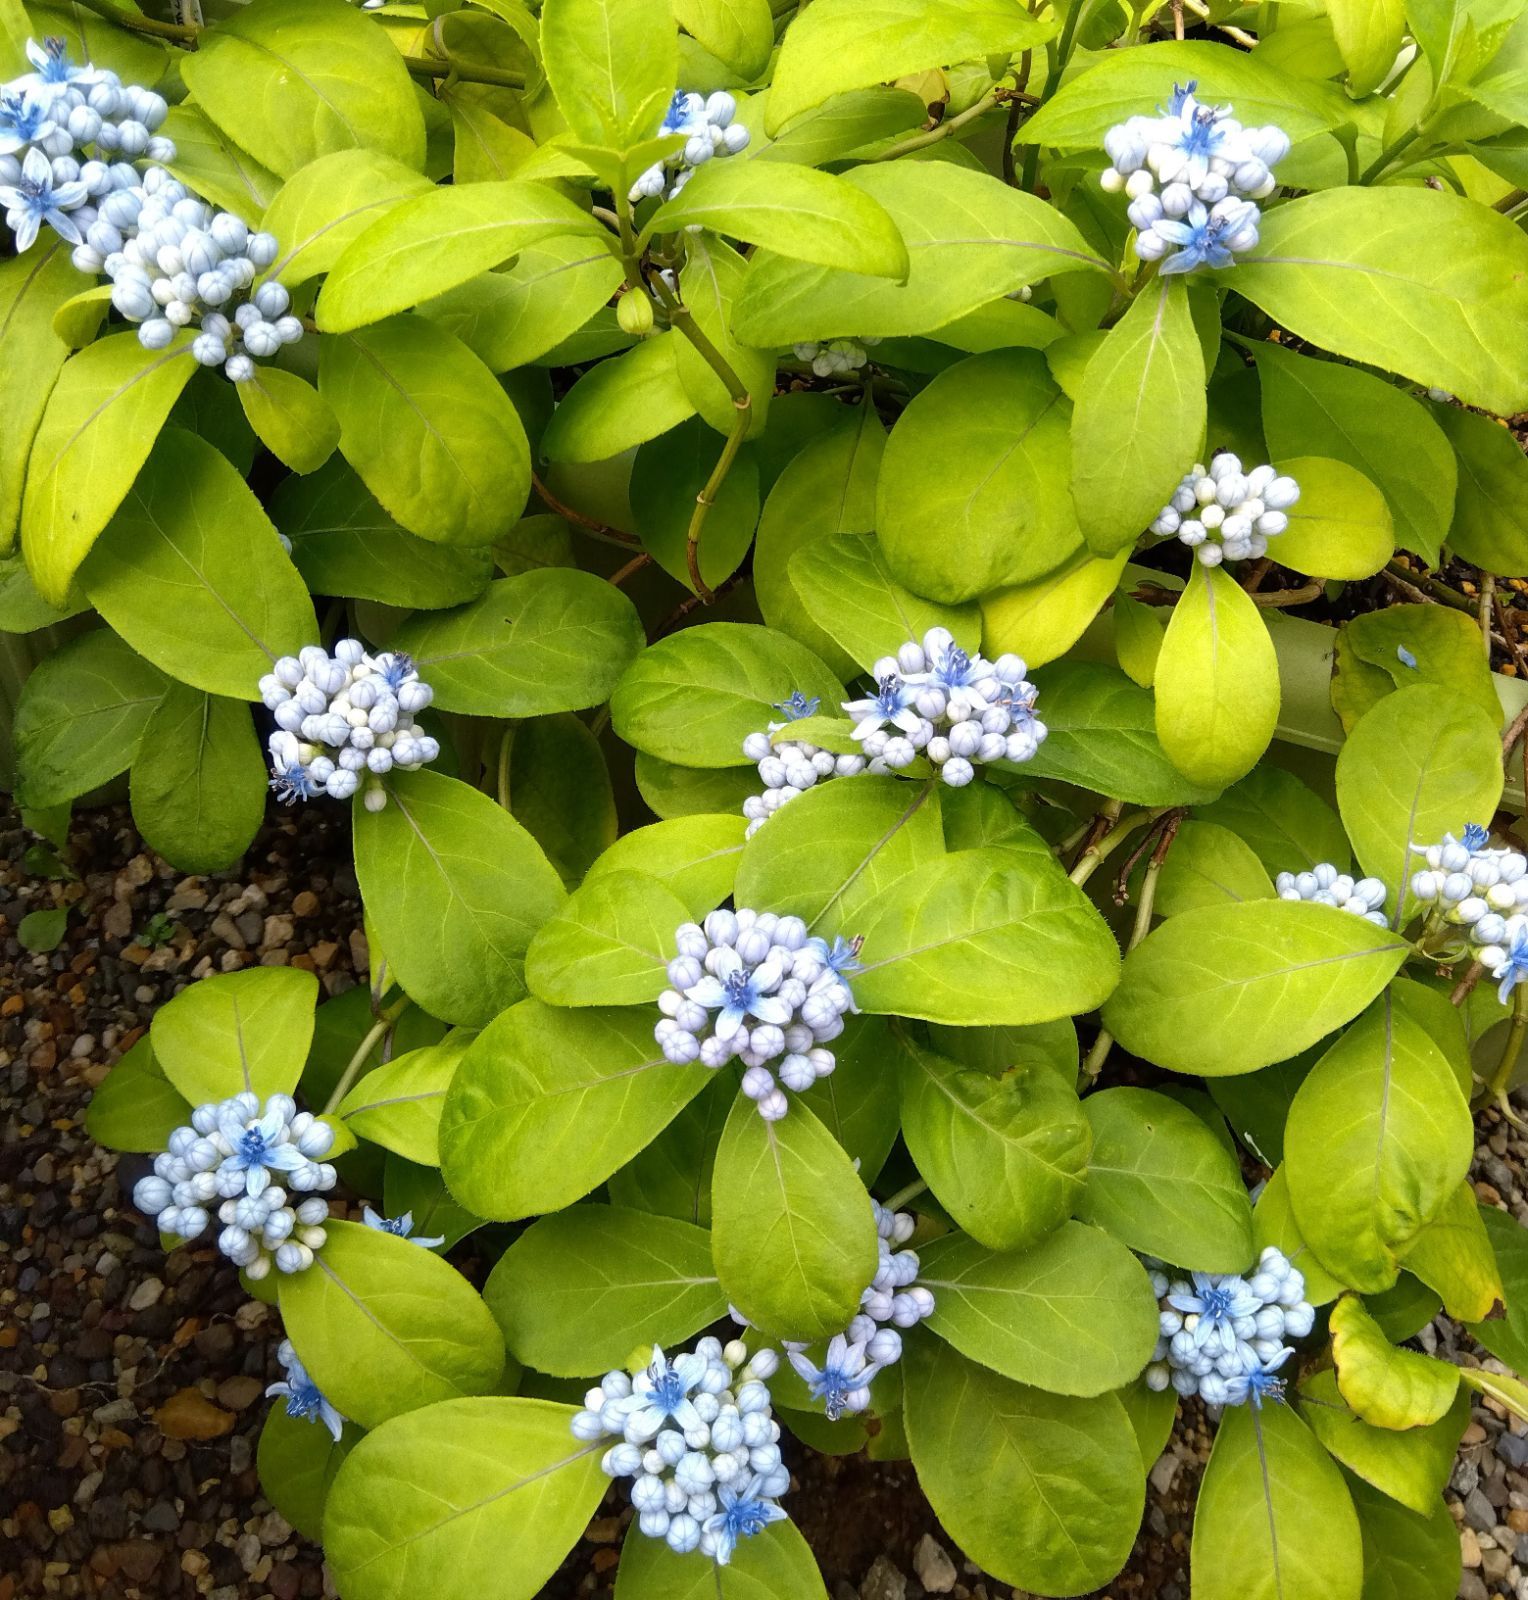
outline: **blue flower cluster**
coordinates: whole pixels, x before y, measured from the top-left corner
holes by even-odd
[[[1171,500],[1149,527],[1152,534],[1172,536],[1196,551],[1198,561],[1207,566],[1218,566],[1225,560],[1260,558],[1267,553],[1268,540],[1288,528],[1287,510],[1299,500],[1300,487],[1293,478],[1279,475],[1272,465],[1261,465],[1244,474],[1240,458],[1226,451],[1215,455],[1208,470],[1198,463],[1183,477]]]
[[[387,804],[380,777],[395,768],[411,771],[438,758],[439,742],[418,728],[413,716],[431,703],[433,695],[406,654],[384,652],[372,657],[355,638],[338,641],[332,657],[320,646],[304,647],[297,657],[282,657],[258,683],[262,700],[279,725],[268,741],[273,771],[271,786],[285,804],[325,794],[335,799],[349,799],[367,774],[366,808],[376,812]]]
[[[875,692],[842,706],[854,722],[852,734],[868,759],[867,771],[881,772],[909,767],[920,754],[930,762],[943,782],[955,788],[971,783],[976,765],[1005,759],[1016,764],[1032,759],[1048,730],[1033,714],[1038,690],[1025,678],[1026,664],[1016,654],[1003,654],[994,664],[961,648],[947,629],[937,627],[873,664]]]
[[[1378,926],[1388,926],[1383,908],[1388,892],[1381,879],[1370,877],[1355,881],[1351,875],[1340,872],[1332,863],[1320,863],[1305,871],[1279,873],[1274,882],[1280,899],[1308,901],[1330,905],[1363,917]]]
[[[743,754],[755,763],[765,791],[744,801],[742,810],[749,823],[745,837],[750,837],[782,805],[828,777],[856,775],[866,770],[867,758],[857,754],[834,754],[804,739],[775,740],[773,736],[788,727],[788,723],[816,716],[821,701],[796,691],[786,700],[773,708],[781,712],[785,721],[769,723],[767,731],[751,733],[743,742]]]
[[[821,1401],[829,1421],[866,1410],[870,1403],[870,1385],[880,1373],[900,1360],[902,1352],[901,1330],[910,1329],[932,1314],[936,1304],[930,1290],[915,1283],[921,1266],[917,1252],[892,1247],[906,1244],[916,1229],[915,1217],[908,1213],[894,1212],[872,1199],[878,1233],[879,1263],[875,1277],[861,1297],[861,1309],[843,1333],[832,1338],[820,1367],[806,1355],[806,1345],[786,1344],[789,1360],[815,1400]]]
[[[1429,925],[1466,931],[1475,956],[1497,981],[1500,1001],[1509,1004],[1514,987],[1528,978],[1528,858],[1514,850],[1490,847],[1488,830],[1478,824],[1468,824],[1458,839],[1447,833],[1440,843],[1423,848],[1426,866],[1412,875],[1410,892],[1426,907]]]
[[[715,156],[735,155],[747,146],[750,137],[748,129],[734,120],[736,105],[733,95],[721,90],[706,96],[681,90],[676,92],[658,130],[659,135],[686,134],[686,143],[677,153],[643,171],[631,188],[629,198],[633,204],[645,198],[671,197],[683,187],[694,170]]]
[[[266,1397],[283,1397],[287,1414],[294,1419],[320,1424],[328,1429],[335,1443],[340,1441],[346,1419],[321,1392],[299,1359],[290,1339],[283,1339],[277,1350],[277,1357],[286,1373],[285,1379],[267,1386]]]
[[[1193,1273],[1190,1280],[1172,1279],[1158,1265],[1147,1263],[1160,1307],[1160,1338],[1144,1377],[1150,1389],[1161,1391],[1170,1385],[1182,1396],[1198,1395],[1209,1406],[1260,1404],[1265,1397],[1279,1398],[1284,1384],[1277,1374],[1293,1352],[1285,1341],[1306,1338],[1314,1326],[1314,1309],[1305,1299],[1305,1279],[1281,1251],[1271,1245],[1262,1251],[1258,1264],[1249,1275]]]
[[[631,1478],[630,1499],[643,1534],[664,1540],[680,1555],[698,1549],[721,1565],[729,1564],[738,1539],[751,1536],[787,1515],[776,1501],[790,1485],[781,1457],[768,1382],[779,1366],[775,1352],[764,1348],[750,1359],[744,1343],[705,1337],[692,1352],[669,1359],[655,1347],[650,1364],[633,1377],[622,1371],[608,1372],[570,1423],[574,1436],[584,1441],[619,1440],[602,1457],[602,1469],[613,1478]]]
[[[855,338],[840,338],[823,341],[807,341],[794,344],[793,353],[797,359],[808,364],[816,376],[824,378],[864,369],[869,360],[868,350],[881,342],[878,337],[860,336]]]
[[[179,327],[198,326],[191,353],[202,365],[221,366],[235,383],[252,378],[256,361],[303,337],[303,323],[289,313],[290,297],[279,281],[254,282],[277,258],[279,242],[199,199],[160,163],[175,161],[175,143],[157,132],[169,110],[163,97],[95,66],[71,64],[63,39],[48,38],[42,46],[27,42],[34,70],[0,89],[0,198],[19,253],[31,248],[44,224],[73,246],[72,263],[83,272],[111,279],[113,308],[139,326],[139,341],[149,350],[169,348]],[[141,156],[154,163],[141,172],[133,162]]]
[[[191,1124],[172,1131],[166,1152],[154,1158],[154,1174],[138,1181],[132,1194],[135,1207],[158,1222],[159,1231],[189,1240],[201,1236],[211,1221],[207,1207],[220,1197],[218,1249],[255,1280],[267,1276],[273,1264],[285,1274],[305,1270],[324,1241],[329,1202],[317,1196],[336,1184],[335,1168],[321,1159],[333,1148],[334,1130],[281,1093],[267,1098],[263,1110],[257,1096],[247,1091],[223,1101],[205,1103],[194,1110]]]
[[[855,1009],[848,979],[859,970],[857,943],[811,937],[802,918],[744,909],[710,912],[703,925],[687,923],[675,930],[676,955],[666,967],[670,986],[658,998],[662,1016],[653,1033],[667,1060],[679,1064],[699,1062],[715,1070],[737,1057],[745,1066],[741,1087],[767,1121],[780,1120],[789,1110],[784,1088],[800,1093],[834,1070],[837,1059],[824,1046],[843,1032],[843,1014]]]
[[[1169,104],[1156,118],[1135,116],[1107,131],[1103,143],[1112,163],[1101,176],[1104,190],[1129,196],[1129,219],[1137,231],[1136,253],[1144,261],[1160,260],[1162,274],[1186,273],[1202,266],[1217,268],[1232,265],[1235,256],[1257,246],[1261,211],[1255,202],[1271,194],[1276,186],[1271,169],[1289,152],[1290,140],[1278,126],[1245,128],[1231,116],[1231,108],[1203,106],[1195,97],[1196,82],[1175,87]]]

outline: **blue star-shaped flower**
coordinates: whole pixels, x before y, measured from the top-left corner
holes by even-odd
[[[271,1171],[288,1172],[306,1166],[308,1161],[299,1148],[285,1137],[287,1122],[280,1110],[270,1110],[261,1118],[247,1123],[237,1106],[231,1103],[219,1120],[218,1131],[232,1148],[233,1153],[221,1162],[220,1171],[245,1172],[245,1192],[252,1197],[260,1196],[271,1182]]]
[[[1195,99],[1196,80],[1185,86],[1176,86],[1157,132],[1157,142],[1178,153],[1182,163],[1161,173],[1164,183],[1180,179],[1196,188],[1208,174],[1210,161],[1222,152],[1230,154],[1231,133],[1223,124],[1227,108],[1215,108],[1202,105]]]
[[[364,1205],[362,1219],[365,1226],[406,1239],[420,1246],[432,1249],[444,1244],[444,1236],[429,1238],[413,1235],[413,1215],[410,1211],[395,1219],[384,1218],[368,1205]]]
[[[72,85],[88,86],[100,82],[100,75],[91,65],[74,66],[69,59],[66,40],[58,36],[47,36],[41,46],[29,39],[24,50],[34,70],[11,83],[10,88],[38,94],[48,105]]]
[[[659,130],[660,136],[679,133],[694,134],[706,125],[704,97],[691,92],[676,89]]]
[[[1498,980],[1498,997],[1501,1004],[1510,1004],[1513,989],[1528,977],[1528,926],[1519,926],[1512,934],[1504,949],[1504,958],[1493,974]]]
[[[704,975],[700,982],[685,991],[686,997],[708,1009],[721,1011],[715,1025],[715,1034],[723,1040],[732,1039],[750,1015],[759,1021],[783,1027],[791,1021],[792,1008],[772,994],[784,976],[780,963],[771,956],[755,968],[748,968],[734,950],[723,948],[716,953],[717,973]]]
[[[1464,827],[1459,842],[1473,854],[1485,848],[1489,840],[1488,829],[1477,823],[1470,823]]]
[[[42,225],[46,224],[69,243],[80,244],[83,235],[67,213],[85,202],[88,192],[84,183],[78,180],[54,185],[51,163],[41,150],[31,147],[24,158],[19,184],[0,187],[0,202],[7,214],[6,219],[14,234],[17,253],[24,253],[35,241]]]
[[[47,105],[35,96],[0,92],[0,154],[11,154],[24,147],[39,143],[54,130]]]
[[[888,723],[905,732],[912,732],[918,727],[920,719],[913,707],[917,692],[897,674],[889,674],[879,679],[874,696],[842,704],[842,708],[855,720],[852,737],[862,740]]]
[[[979,655],[974,658],[960,646],[952,643],[934,652],[929,670],[917,677],[923,682],[946,691],[970,687],[981,678],[990,674],[990,665]]]
[[[301,757],[300,744],[295,735],[286,730],[278,730],[270,737],[269,750],[272,761],[272,775],[269,781],[269,786],[282,804],[289,805],[312,798],[322,792],[322,786],[315,781]]]
[[[378,674],[389,689],[395,693],[415,671],[413,659],[405,652],[383,653],[374,660],[374,665]]]
[[[671,1418],[682,1431],[701,1426],[701,1418],[688,1396],[705,1375],[708,1363],[704,1357],[692,1352],[680,1354],[671,1363],[655,1345],[650,1365],[633,1378],[633,1394],[618,1403],[626,1418],[627,1438],[655,1438],[666,1420]]]
[[[820,697],[807,697],[801,690],[794,690],[785,701],[774,704],[773,708],[781,713],[787,721],[801,720],[816,715],[820,705]]]
[[[1213,1340],[1228,1350],[1234,1348],[1236,1339],[1234,1323],[1241,1319],[1254,1316],[1264,1303],[1239,1276],[1193,1272],[1193,1293],[1169,1293],[1168,1304],[1185,1316],[1196,1315],[1199,1319],[1193,1331],[1195,1348],[1202,1349]]]
[[[1291,1347],[1284,1347],[1277,1354],[1246,1372],[1228,1379],[1226,1383],[1227,1403],[1234,1405],[1250,1402],[1255,1409],[1260,1409],[1265,1399],[1282,1402],[1286,1385],[1285,1380],[1277,1376],[1278,1371],[1293,1353]]]
[[[836,1421],[845,1414],[863,1410],[868,1401],[868,1386],[883,1369],[883,1364],[865,1360],[866,1343],[862,1341],[851,1342],[842,1334],[834,1337],[827,1349],[822,1367],[818,1367],[800,1350],[788,1350],[789,1360],[815,1400],[822,1400],[829,1421]]]
[[[1187,273],[1201,266],[1222,268],[1233,264],[1234,255],[1224,241],[1227,235],[1235,231],[1225,217],[1212,217],[1202,203],[1195,201],[1184,219],[1162,218],[1153,224],[1154,233],[1179,246],[1177,252],[1162,262],[1160,270],[1163,275]]]
[[[268,1397],[284,1396],[287,1414],[295,1419],[323,1423],[336,1443],[340,1442],[345,1419],[333,1404],[325,1398],[300,1361],[290,1340],[283,1340],[278,1349],[278,1358],[286,1371],[286,1378],[267,1387],[265,1392]]]
[[[706,1520],[705,1530],[716,1542],[715,1560],[720,1567],[729,1564],[738,1539],[755,1535],[771,1524],[784,1519],[786,1514],[779,1504],[759,1494],[760,1478],[756,1475],[740,1490],[728,1484],[719,1485],[718,1496],[722,1509]]]

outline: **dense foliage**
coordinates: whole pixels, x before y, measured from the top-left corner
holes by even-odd
[[[98,1090],[89,1124],[103,1144],[153,1157],[133,1196],[170,1244],[209,1238],[280,1311],[287,1338],[258,1462],[269,1497],[325,1550],[345,1600],[537,1594],[612,1485],[631,1503],[618,1600],[826,1595],[791,1511],[782,1429],[814,1449],[908,1458],[950,1536],[1003,1582],[1057,1596],[1105,1586],[1128,1557],[1179,1396],[1207,1406],[1217,1429],[1194,1524],[1194,1596],[1449,1600],[1460,1553],[1441,1495],[1475,1393],[1528,1420],[1528,1239],[1470,1189],[1474,1100],[1507,1104],[1528,1027],[1528,877],[1502,767],[1523,729],[1468,603],[1320,608],[1409,554],[1505,577],[1528,572],[1528,464],[1503,419],[1528,409],[1528,13],[1523,0],[470,0],[352,6],[344,0],[0,0],[0,618],[13,703],[6,779],[40,835],[122,774],[144,839],[188,873],[236,863],[272,801],[351,808],[373,981],[332,999],[295,967],[225,972],[178,994]],[[1501,1360],[1462,1368],[1406,1345],[1441,1309]],[[472,1233],[482,1293],[450,1257]]]

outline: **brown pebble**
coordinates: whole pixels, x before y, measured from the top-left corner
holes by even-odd
[[[262,1396],[265,1387],[261,1378],[239,1375],[224,1379],[217,1387],[217,1397],[219,1404],[231,1410],[238,1411],[246,1409]]]
[[[320,904],[318,896],[311,890],[303,890],[294,897],[291,908],[293,916],[299,919],[309,918],[317,914]]]

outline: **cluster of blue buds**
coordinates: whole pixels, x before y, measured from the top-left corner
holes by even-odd
[[[1310,901],[1336,907],[1361,916],[1378,926],[1388,926],[1383,908],[1387,895],[1386,886],[1380,879],[1370,877],[1355,881],[1350,874],[1340,872],[1332,863],[1320,863],[1305,871],[1279,873],[1274,882],[1280,899]]]
[[[273,1264],[285,1274],[305,1270],[324,1241],[329,1202],[317,1196],[336,1184],[335,1167],[321,1159],[333,1148],[334,1130],[283,1094],[270,1096],[263,1108],[255,1094],[246,1091],[223,1101],[205,1103],[194,1110],[191,1124],[172,1131],[166,1152],[154,1158],[154,1174],[138,1181],[132,1194],[135,1207],[158,1222],[159,1231],[189,1240],[200,1236],[210,1224],[209,1206],[219,1198],[218,1218],[224,1225],[217,1240],[220,1251],[255,1280],[267,1276]]]
[[[44,224],[69,243],[80,247],[105,198],[140,182],[135,159],[174,160],[175,145],[157,132],[168,113],[167,101],[149,89],[123,85],[113,71],[70,63],[64,39],[49,36],[41,46],[29,39],[25,50],[33,70],[0,87],[0,199],[19,254],[30,248]]]
[[[588,1443],[616,1439],[600,1463],[610,1478],[631,1478],[630,1497],[642,1534],[663,1539],[680,1555],[699,1549],[719,1565],[727,1565],[739,1538],[752,1536],[787,1515],[776,1502],[789,1486],[789,1473],[782,1463],[768,1382],[779,1366],[775,1352],[764,1348],[750,1359],[744,1343],[705,1337],[693,1351],[668,1359],[655,1347],[650,1364],[633,1377],[622,1371],[609,1372],[585,1397],[585,1407],[572,1418],[572,1433]]]
[[[418,728],[413,717],[432,702],[432,689],[420,681],[411,658],[401,653],[368,654],[360,641],[345,638],[337,643],[332,657],[321,646],[305,646],[296,657],[282,657],[258,683],[263,704],[274,713],[277,729],[268,740],[273,772],[271,786],[285,804],[325,794],[336,799],[349,799],[367,777],[366,808],[376,812],[387,804],[381,776],[394,769],[413,770],[438,758],[439,742]]]
[[[824,378],[860,370],[869,363],[869,350],[881,342],[879,337],[860,336],[855,338],[840,338],[823,341],[807,341],[794,344],[793,353],[797,359],[808,364],[816,376]]]
[[[893,1212],[872,1198],[878,1235],[879,1261],[876,1275],[861,1297],[861,1309],[843,1333],[831,1339],[820,1367],[807,1356],[805,1345],[786,1344],[789,1360],[815,1400],[821,1402],[830,1421],[868,1409],[871,1383],[880,1373],[900,1360],[903,1348],[900,1330],[910,1329],[932,1314],[936,1304],[930,1290],[916,1283],[921,1264],[916,1251],[895,1248],[911,1239],[917,1223],[910,1213]]]
[[[280,253],[277,239],[204,202],[160,164],[176,159],[175,143],[157,132],[169,111],[165,99],[149,89],[124,84],[110,71],[70,63],[63,39],[49,38],[41,48],[29,41],[27,51],[35,70],[0,90],[0,199],[19,252],[30,248],[44,224],[73,246],[72,261],[81,272],[111,279],[113,308],[134,324],[145,349],[167,349],[180,328],[197,326],[192,355],[204,366],[220,366],[235,383],[252,379],[256,362],[303,338],[303,323],[290,313],[290,295],[278,281],[255,282]],[[154,163],[141,172],[133,162],[142,156]]]
[[[1412,874],[1410,892],[1426,907],[1429,924],[1466,930],[1474,955],[1498,983],[1500,1002],[1507,1004],[1515,987],[1528,978],[1528,858],[1516,850],[1489,847],[1489,830],[1478,824],[1468,824],[1458,839],[1447,833],[1441,842],[1424,848],[1425,867]]]
[[[1157,1264],[1147,1263],[1160,1308],[1160,1338],[1145,1374],[1148,1387],[1159,1392],[1170,1385],[1182,1396],[1198,1395],[1209,1406],[1260,1404],[1265,1397],[1279,1398],[1283,1384],[1276,1374],[1293,1352],[1286,1341],[1307,1337],[1314,1327],[1314,1309],[1305,1299],[1304,1277],[1280,1250],[1269,1245],[1249,1275],[1193,1273],[1190,1280],[1172,1279]]]
[[[710,912],[703,925],[687,923],[675,930],[676,957],[667,964],[669,987],[658,998],[662,1016],[653,1034],[668,1061],[718,1069],[736,1057],[746,1066],[741,1087],[767,1121],[779,1120],[789,1111],[785,1088],[799,1093],[835,1070],[836,1058],[825,1046],[844,1030],[843,1014],[855,1009],[848,979],[859,970],[857,941],[814,939],[801,918],[743,909]]]
[[[770,723],[767,731],[750,734],[741,745],[744,755],[756,764],[765,791],[744,801],[742,810],[749,822],[746,837],[750,837],[782,805],[829,777],[855,775],[866,770],[867,758],[856,754],[834,754],[804,739],[785,739],[777,742],[773,736],[788,728],[790,723],[815,716],[821,701],[816,697],[807,697],[799,690],[773,708],[781,712],[784,720]]]
[[[734,121],[736,102],[731,94],[720,90],[707,97],[680,89],[675,94],[658,130],[659,135],[685,134],[687,142],[679,151],[641,173],[628,194],[632,204],[645,198],[670,197],[682,188],[694,170],[712,158],[736,154],[747,146],[750,136],[747,128]]]
[[[1201,266],[1224,267],[1257,244],[1261,212],[1256,202],[1274,192],[1273,168],[1289,152],[1290,140],[1278,126],[1245,128],[1231,116],[1231,108],[1203,106],[1195,97],[1196,82],[1175,87],[1169,105],[1155,117],[1134,116],[1108,130],[1103,143],[1112,163],[1101,176],[1104,190],[1129,196],[1129,219],[1137,231],[1136,252],[1143,261],[1161,260],[1163,274],[1185,273]]]
[[[323,1395],[299,1359],[290,1339],[283,1339],[277,1350],[277,1357],[286,1374],[284,1380],[271,1384],[265,1391],[267,1397],[279,1397],[284,1400],[286,1412],[291,1418],[319,1424],[327,1428],[335,1443],[340,1443],[345,1419],[335,1406]]]
[[[909,767],[920,754],[930,762],[944,783],[955,788],[969,784],[975,776],[975,764],[1006,760],[1017,763],[1032,759],[1048,730],[1033,714],[1038,690],[1025,678],[1026,664],[1016,654],[1004,654],[994,663],[967,653],[944,627],[928,630],[922,642],[906,641],[895,656],[883,657],[874,664],[875,693],[842,706],[854,722],[852,736],[859,741],[872,774]]]
[[[1218,566],[1224,561],[1263,557],[1267,552],[1269,541],[1288,527],[1287,510],[1299,500],[1300,487],[1294,478],[1279,475],[1273,465],[1261,465],[1244,474],[1240,459],[1230,452],[1216,453],[1207,471],[1199,462],[1183,477],[1171,500],[1149,527],[1153,535],[1172,536],[1196,551],[1197,559],[1206,566]]]

